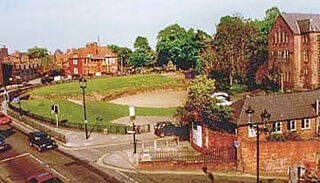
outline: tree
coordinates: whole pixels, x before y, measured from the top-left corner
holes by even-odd
[[[149,50],[151,49],[149,45],[148,41],[146,37],[138,36],[135,41],[134,44],[134,49],[136,50],[138,49]]]
[[[134,44],[135,51],[134,52],[129,59],[129,65],[131,65],[137,67],[150,67],[155,65],[156,61],[156,55],[155,51],[150,48],[147,38],[140,36],[138,36],[135,41]]]
[[[184,106],[178,109],[178,115],[180,116],[180,120],[183,125],[187,125],[193,123],[203,123],[209,125],[213,129],[221,129],[224,123],[230,119],[232,110],[230,107],[226,106],[217,105],[218,100],[212,96],[215,91],[215,80],[209,79],[203,75],[198,75],[196,79],[192,81],[190,86],[188,92],[187,100]]]
[[[206,42],[210,42],[210,37],[205,32],[200,30],[194,31],[194,29],[190,29],[187,31],[181,27],[177,24],[172,24],[174,25],[169,26],[163,30],[159,31],[157,38],[157,48],[158,58],[157,62],[159,66],[167,65],[170,60],[178,69],[184,70],[201,68],[201,64],[202,60],[201,61],[200,53],[201,49],[206,48]]]
[[[132,50],[126,47],[122,47],[115,45],[108,45],[108,48],[114,53],[118,56],[118,60],[119,64],[118,64],[121,70],[122,70],[122,68],[127,66],[128,64],[129,59],[133,52],[132,51]]]
[[[45,70],[52,68],[53,63],[53,59],[52,55],[50,55],[49,51],[45,48],[35,47],[27,50],[27,55],[28,55],[30,59],[39,59],[39,62],[40,64],[44,69]]]
[[[228,16],[222,17],[218,26],[216,35],[215,35],[213,44],[217,55],[217,61],[216,65],[219,65],[222,70],[224,70],[225,74],[228,75],[229,81],[229,85],[232,86],[234,82],[239,83],[245,83],[250,65],[253,64],[252,60],[257,53],[257,47],[260,45],[263,38],[260,32],[252,21],[244,19],[241,15],[235,15],[233,16]]]

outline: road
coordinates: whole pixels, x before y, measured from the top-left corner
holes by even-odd
[[[68,182],[83,182],[87,183],[106,182],[121,182],[88,164],[86,161],[79,160],[72,156],[58,150],[53,150],[40,153],[35,149],[31,148],[28,144],[28,140],[26,135],[7,126],[0,126],[0,135],[5,137],[7,143],[11,144],[12,149],[6,152],[0,153],[0,166],[5,169],[10,173],[12,178],[14,182],[25,182],[28,177],[33,174],[38,173],[45,170],[50,171],[60,177],[63,181]]]

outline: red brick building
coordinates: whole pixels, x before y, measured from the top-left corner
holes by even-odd
[[[236,148],[237,166],[238,170],[245,173],[256,173],[256,150],[257,152],[256,143],[257,137],[255,125],[258,123],[260,128],[267,127],[268,131],[260,133],[260,174],[279,174],[286,175],[289,167],[292,168],[300,166],[308,167],[315,172],[319,172],[320,152],[319,129],[319,109],[320,91],[309,92],[264,96],[248,97],[233,104],[235,108],[234,114],[234,118],[230,125],[235,125],[235,132],[232,133],[212,131],[207,125],[201,124],[194,124],[190,134],[190,144],[197,150],[205,154],[212,154],[216,148]],[[269,119],[262,119],[260,115],[266,111],[271,115]],[[246,112],[250,105],[254,112],[251,117]],[[237,149],[235,143],[239,143]]]
[[[20,52],[16,51],[12,54],[8,54],[8,49],[4,47],[0,49],[0,55],[3,55],[2,60],[0,57],[0,59],[3,64],[7,64],[12,65],[11,74],[11,75],[6,77],[10,78],[15,79],[15,76],[20,76],[22,80],[26,81],[40,76],[42,69],[40,65],[40,62],[38,58],[32,59],[25,53]]]
[[[100,46],[96,43],[88,43],[85,47],[76,49],[69,49],[63,54],[59,49],[54,53],[54,57],[56,64],[62,67],[67,75],[84,75],[82,76],[95,75],[116,74],[118,71],[118,60],[117,55],[111,52],[109,48],[105,46]]]
[[[299,88],[307,88],[312,89],[320,86],[320,14],[298,14],[284,13],[279,15],[271,29],[268,36],[268,48],[269,52],[268,61],[268,68],[278,68],[282,74],[281,82],[284,88],[294,89]]]

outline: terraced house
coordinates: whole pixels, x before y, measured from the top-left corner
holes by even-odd
[[[118,71],[118,59],[116,55],[106,46],[101,46],[96,43],[88,43],[85,47],[81,48],[73,49],[69,49],[64,53],[58,49],[54,54],[54,58],[56,64],[61,66],[64,70],[65,74],[70,75],[84,75],[82,76],[94,75],[98,76],[108,74],[116,74]]]
[[[272,27],[268,36],[268,47],[269,53],[268,66],[269,70],[276,68],[282,73],[281,82],[284,88],[291,89],[307,88],[311,90],[320,86],[320,14],[308,14],[284,13],[279,16]]]

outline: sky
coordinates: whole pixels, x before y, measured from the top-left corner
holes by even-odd
[[[313,0],[0,0],[0,46],[5,45],[9,48],[10,53],[18,50],[22,52],[34,47],[44,47],[53,53],[57,48],[63,51],[69,48],[73,48],[84,47],[86,43],[99,41],[101,45],[115,44],[119,46],[123,46],[133,48],[133,44],[137,36],[143,36],[148,39],[151,47],[155,49],[156,43],[156,38],[159,31],[172,24],[177,23],[186,29],[199,29],[204,31],[211,35],[215,34],[216,27],[221,17],[228,15],[241,14],[246,18],[257,19],[263,19],[265,15],[265,11],[270,8],[275,6],[279,8],[281,12],[292,13],[320,13],[320,3],[317,3]]]

